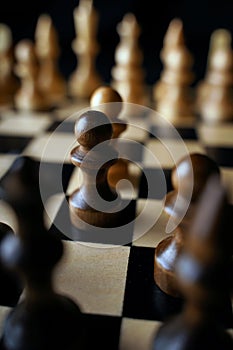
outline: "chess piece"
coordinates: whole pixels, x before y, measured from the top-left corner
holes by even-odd
[[[16,305],[22,292],[22,284],[20,280],[16,274],[14,273],[9,272],[3,265],[1,259],[0,260],[0,276],[1,284],[0,295],[1,305],[13,307]],[[0,245],[2,244],[1,243],[7,235],[14,235],[14,233],[12,229],[8,224],[0,222]]]
[[[108,170],[112,164],[116,162],[118,153],[110,143],[112,135],[112,126],[110,121],[104,113],[94,110],[90,110],[80,116],[75,125],[75,133],[79,146],[75,147],[71,152],[71,162],[82,170],[84,181],[80,188],[70,195],[69,201],[71,220],[74,226],[83,230],[88,229],[89,225],[96,227],[115,227],[121,225],[121,199],[114,189],[109,186],[107,178]]]
[[[16,45],[15,52],[17,63],[16,62],[15,72],[21,80],[21,86],[15,95],[15,106],[20,110],[49,110],[49,105],[47,99],[40,91],[37,85],[38,77],[38,62],[35,53],[34,45],[32,41],[26,39],[21,41]]]
[[[122,97],[123,101],[126,102],[144,105],[147,101],[145,82],[145,73],[142,65],[143,61],[143,54],[138,42],[140,32],[140,28],[135,16],[131,13],[127,13],[122,20],[116,27],[120,37],[120,41],[115,52],[115,65],[112,69],[112,87],[117,90]]]
[[[191,84],[194,79],[194,75],[191,69],[193,64],[193,58],[185,43],[183,25],[182,20],[175,18],[170,23],[165,36],[164,39],[163,49],[161,51],[161,57],[164,67],[158,82],[156,82],[153,88],[153,95],[156,110],[160,113],[167,119],[173,122],[183,117],[194,116],[194,109],[193,93],[191,88]]]
[[[120,95],[116,90],[109,86],[101,86],[94,91],[91,97],[90,102],[90,107],[97,107],[104,113],[108,116],[112,123],[113,131],[112,138],[117,149],[117,144],[119,136],[126,130],[127,124],[119,118],[120,113],[122,109],[122,99]],[[126,160],[119,158],[116,163],[109,168],[108,175],[108,181],[111,187],[115,187],[117,183],[120,179],[125,179],[129,177],[128,170],[128,163]]]
[[[174,190],[170,192],[166,195],[164,211],[177,225],[177,226],[170,236],[161,241],[155,249],[154,266],[154,278],[157,285],[166,293],[175,297],[181,297],[181,296],[174,267],[176,260],[183,248],[185,238],[190,224],[190,220],[194,214],[197,201],[207,181],[212,174],[219,174],[219,169],[216,163],[206,155],[196,153],[192,153],[190,156],[186,156],[179,161],[175,168],[173,168],[171,177]],[[183,209],[183,204],[187,202],[191,189],[191,202],[188,207],[188,209],[182,219]],[[193,179],[193,189],[192,186],[192,177]]]
[[[77,38],[73,42],[72,46],[74,51],[77,55],[77,68],[71,75],[69,81],[69,94],[74,98],[78,98],[89,99],[95,89],[103,83],[97,71],[95,65],[96,58],[99,51],[99,46],[96,39],[98,23],[98,14],[93,5],[93,0],[80,0],[78,6],[74,10],[74,19]]]
[[[3,262],[8,269],[19,273],[25,284],[24,296],[21,300],[10,312],[6,318],[2,334],[2,345],[5,350],[36,349],[70,349],[79,348],[81,344],[81,314],[79,307],[69,298],[56,293],[53,288],[52,281],[52,272],[55,266],[61,258],[63,253],[63,242],[48,232],[44,224],[43,204],[40,196],[39,179],[39,164],[28,157],[17,158],[11,170],[3,180],[1,186],[1,196],[12,208],[15,212],[18,222],[17,235],[7,235],[0,245],[0,255]]]
[[[208,68],[210,61],[211,63],[211,57],[214,55],[215,51],[220,49],[221,47],[224,51],[225,48],[229,48],[231,46],[232,36],[231,38],[231,33],[230,31],[226,29],[221,28],[213,31],[212,35],[211,33],[209,49],[207,61],[207,66]]]
[[[156,334],[153,344],[153,349],[160,350],[173,350],[175,343],[180,350],[211,349],[221,349],[228,350],[233,349],[233,341],[231,336],[227,332],[221,320],[224,310],[224,301],[229,298],[229,308],[232,318],[232,313],[230,299],[230,290],[232,286],[232,229],[230,213],[228,209],[225,190],[219,185],[219,181],[213,177],[208,181],[200,198],[195,215],[186,238],[183,251],[179,257],[176,264],[176,268],[179,284],[185,299],[185,304],[182,313],[166,322],[160,327]]]
[[[231,46],[231,34],[227,31],[214,31],[211,36],[211,44],[208,57],[208,63],[204,80],[199,83],[197,87],[196,98],[196,105],[197,111],[205,122],[213,123],[233,120],[233,52]]]
[[[19,85],[19,83],[13,71],[14,60],[12,40],[12,34],[10,28],[6,25],[0,22],[0,105],[10,105],[13,103],[14,95]]]
[[[38,84],[38,88],[51,100],[51,104],[61,103],[64,99],[66,95],[66,84],[64,79],[59,71],[58,66],[58,60],[60,52],[58,40],[57,33],[50,16],[46,14],[42,14],[39,18],[37,23],[35,35],[35,48],[39,63]]]

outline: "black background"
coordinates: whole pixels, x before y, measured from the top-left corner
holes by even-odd
[[[146,79],[148,84],[153,84],[158,78],[162,67],[159,55],[162,45],[163,38],[169,23],[175,17],[181,18],[184,24],[186,43],[194,57],[194,70],[196,77],[195,83],[204,76],[210,36],[214,29],[225,28],[233,32],[233,0],[165,0],[161,1],[145,0],[94,0],[94,5],[99,13],[99,26],[97,36],[101,49],[96,61],[97,67],[105,82],[110,82],[111,76],[111,68],[114,63],[114,51],[119,39],[116,30],[116,26],[127,12],[134,12],[141,26],[140,44],[144,54],[144,64],[146,72]],[[71,43],[75,36],[73,16],[73,10],[78,4],[79,0],[36,0],[29,3],[25,0],[6,0],[1,9],[0,16],[0,21],[9,25],[12,31],[14,43],[24,38],[34,39],[34,33],[38,16],[42,13],[50,13],[58,32],[61,47],[60,68],[65,77],[69,76],[76,66],[76,58],[71,47]]]

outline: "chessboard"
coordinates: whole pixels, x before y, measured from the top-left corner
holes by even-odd
[[[160,174],[161,168],[166,181],[166,192],[170,191],[172,187],[170,175],[174,164],[187,152],[191,153],[196,152],[206,154],[217,162],[221,170],[222,179],[229,190],[230,205],[233,205],[233,124],[208,125],[200,121],[187,118],[176,125],[176,129],[181,138],[175,138],[166,126],[158,126],[154,109],[146,108],[154,118],[145,115],[129,116],[129,126],[119,139],[120,148],[124,154],[128,146],[132,161],[130,172],[133,185],[133,192],[128,190],[127,184],[120,189],[123,198],[131,197],[135,216],[146,207],[143,221],[150,223],[142,236],[135,235],[136,226],[132,225],[132,240],[121,244],[83,242],[72,239],[69,229],[72,225],[67,214],[67,198],[80,180],[77,169],[71,164],[69,154],[75,144],[74,127],[78,114],[88,109],[88,102],[68,100],[64,105],[49,112],[24,112],[2,107],[0,115],[0,175],[3,179],[16,159],[24,155],[31,157],[45,166],[46,171],[42,175],[47,182],[46,205],[48,227],[65,242],[65,254],[56,269],[54,282],[57,290],[73,298],[78,304],[85,315],[85,322],[90,334],[88,348],[95,346],[105,349],[150,349],[152,340],[158,328],[168,316],[180,310],[180,303],[162,292],[154,283],[154,252],[158,242],[165,237],[167,218],[163,212],[163,194],[160,187]],[[0,221],[8,224],[17,231],[17,224],[12,210],[1,201]],[[1,325],[12,306],[10,304],[0,307]],[[154,179],[154,184],[148,196],[148,188],[145,173]],[[66,218],[66,227],[60,230],[59,217]],[[43,251],[40,256],[43,260]],[[158,161],[154,162],[154,156]],[[0,286],[4,289],[8,286]]]
[[[116,188],[125,203],[130,203],[129,223],[119,236],[119,227],[109,229],[109,235],[88,235],[74,227],[69,214],[69,197],[82,183],[84,173],[71,162],[70,152],[77,144],[75,133],[75,124],[81,114],[91,109],[100,109],[104,106],[90,105],[90,96],[96,88],[104,84],[94,70],[94,64],[99,47],[94,41],[92,30],[97,24],[96,14],[92,10],[92,1],[82,0],[82,7],[75,11],[76,28],[85,32],[73,41],[73,49],[79,56],[81,64],[71,77],[69,94],[65,95],[63,80],[53,72],[59,51],[56,42],[56,36],[50,18],[42,16],[37,33],[41,40],[37,48],[43,66],[42,79],[37,80],[36,54],[32,42],[24,41],[17,45],[16,54],[17,63],[15,70],[22,85],[18,93],[14,92],[14,102],[8,100],[9,91],[4,95],[2,85],[0,100],[0,187],[19,157],[31,157],[40,167],[40,192],[44,206],[46,227],[54,235],[64,242],[65,253],[54,272],[54,287],[56,291],[72,298],[79,306],[84,316],[83,321],[87,336],[86,350],[92,348],[130,350],[150,350],[158,328],[173,315],[181,313],[184,300],[167,295],[156,285],[154,277],[154,262],[155,250],[159,243],[171,233],[168,216],[164,210],[164,200],[167,193],[173,190],[172,171],[182,157],[196,153],[204,154],[216,162],[220,170],[221,180],[227,189],[230,206],[233,213],[233,143],[232,100],[228,90],[231,83],[233,62],[228,33],[218,34],[217,44],[213,51],[215,55],[209,65],[212,70],[202,82],[201,90],[205,93],[201,98],[202,108],[194,112],[185,90],[193,81],[192,58],[184,45],[181,22],[176,20],[172,23],[164,41],[165,47],[162,56],[165,68],[160,81],[153,86],[145,86],[143,81],[142,58],[137,42],[140,31],[134,16],[128,14],[117,30],[123,38],[116,50],[116,64],[112,72],[112,85],[122,97],[124,107],[119,116],[128,127],[118,136],[117,147],[120,158],[129,160],[127,180],[119,181]],[[0,286],[0,330],[2,331],[7,314],[24,296],[24,288],[13,288],[8,279]],[[8,224],[17,233],[17,219],[11,207],[0,200],[0,222]],[[233,336],[233,321],[228,321],[225,327]],[[5,28],[0,28],[10,47],[11,41]],[[3,45],[3,50],[8,61],[8,47]],[[51,79],[39,87],[37,82],[44,83],[47,74]],[[50,50],[42,50],[44,42]],[[46,104],[52,96],[50,109]],[[226,66],[219,61],[219,57],[224,57],[223,61]],[[177,58],[174,65],[170,57]],[[83,26],[82,17],[86,23],[87,27]],[[3,88],[9,83],[3,81]],[[79,16],[80,11],[87,16]]]

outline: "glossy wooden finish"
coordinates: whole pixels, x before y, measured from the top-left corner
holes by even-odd
[[[6,268],[19,274],[23,282],[24,288],[24,296],[20,301],[11,311],[5,321],[2,333],[1,345],[5,350],[34,349],[68,349],[73,350],[76,345],[78,349],[81,345],[82,330],[81,313],[79,307],[68,297],[57,294],[53,289],[52,274],[54,268],[63,255],[63,245],[62,241],[49,233],[46,228],[43,221],[43,204],[40,196],[39,185],[39,168],[37,163],[26,157],[18,158],[1,184],[1,196],[12,208],[15,212],[18,220],[18,229],[16,234],[8,233],[1,242],[0,251],[1,260]]]
[[[119,211],[121,202],[121,199],[112,187],[109,186],[107,175],[110,166],[116,162],[118,154],[111,144],[112,126],[109,119],[101,112],[91,110],[81,115],[76,123],[75,128],[76,135],[79,146],[73,149],[71,153],[71,160],[74,165],[81,168],[83,175],[83,182],[80,188],[70,195],[69,202],[71,218],[74,225],[82,230],[87,229],[92,226],[103,227],[113,227],[118,226],[121,212]]]
[[[155,252],[154,267],[154,276],[156,284],[166,293],[175,297],[180,297],[181,295],[177,281],[177,278],[175,270],[175,263],[177,258],[182,251],[186,235],[189,229],[190,223],[196,209],[196,203],[206,184],[211,175],[215,174],[219,177],[219,169],[216,163],[206,155],[194,153],[180,160],[177,165],[173,170],[171,175],[172,183],[174,190],[168,193],[166,197],[164,210],[167,214],[174,222],[177,225],[171,236],[160,242],[156,248]],[[184,214],[185,206],[187,204],[187,210]],[[178,205],[174,206],[178,199]],[[190,203],[186,202],[190,200]]]
[[[169,350],[173,348],[174,344],[179,344],[179,349],[185,350],[196,349],[224,349],[229,350],[233,348],[233,341],[231,337],[224,328],[223,314],[227,310],[232,320],[232,309],[230,299],[230,291],[232,287],[232,234],[231,221],[229,215],[230,211],[227,203],[225,189],[219,185],[219,179],[213,176],[208,181],[198,202],[197,208],[185,240],[183,251],[178,258],[176,262],[176,269],[179,286],[185,298],[185,305],[181,314],[164,323],[158,331],[155,337],[153,345],[153,350]],[[228,307],[224,310],[225,307],[228,300]]]
[[[113,129],[112,137],[114,144],[117,148],[118,139],[121,134],[127,129],[127,125],[119,116],[122,110],[123,105],[121,96],[116,90],[109,86],[101,86],[95,90],[91,97],[90,102],[90,106],[94,108],[97,107],[109,117],[111,121]],[[119,158],[116,163],[111,166],[108,172],[108,181],[111,186],[115,187],[118,181],[122,179],[129,179],[128,167],[128,163],[126,160]]]

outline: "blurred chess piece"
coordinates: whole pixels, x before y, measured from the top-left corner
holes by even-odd
[[[14,60],[13,47],[12,38],[12,34],[10,28],[6,25],[0,22],[0,105],[7,105],[12,104],[14,99],[14,95],[16,91],[19,86],[19,83],[13,71]]]
[[[224,29],[220,29],[213,32],[211,36],[206,72],[204,79],[197,85],[196,100],[196,108],[202,120],[209,123],[213,123],[233,120],[233,53],[231,45],[231,36],[230,32]]]
[[[160,113],[167,119],[171,121],[190,116],[194,116],[194,106],[193,93],[191,85],[194,79],[194,75],[192,71],[193,62],[193,58],[185,43],[183,25],[182,21],[176,17],[170,23],[164,38],[164,43],[161,52],[161,58],[164,68],[161,74],[159,81],[154,84],[153,91],[153,97],[155,104],[156,111]]]
[[[39,18],[37,24],[35,35],[35,48],[39,63],[38,83],[38,87],[48,98],[51,102],[51,104],[60,102],[65,99],[66,93],[66,85],[65,80],[60,73],[58,67],[58,60],[60,52],[58,39],[56,30],[49,15],[43,13]]]
[[[39,68],[38,61],[36,56],[33,42],[27,39],[24,39],[17,44],[15,50],[16,61],[15,72],[21,80],[21,86],[15,95],[15,106],[20,110],[45,110],[49,109],[49,104],[47,99],[44,94],[42,94],[38,87],[38,74]]]
[[[77,56],[77,68],[71,75],[69,81],[69,94],[75,98],[79,98],[88,99],[96,88],[102,84],[102,80],[97,71],[95,65],[97,55],[99,51],[99,46],[96,38],[98,27],[98,13],[94,8],[92,0],[80,0],[79,5],[74,10],[74,20],[77,38],[73,42],[72,47]]]
[[[156,248],[154,262],[154,276],[156,284],[166,293],[174,297],[181,297],[179,286],[175,270],[175,263],[183,248],[186,236],[190,226],[190,222],[196,209],[197,202],[210,176],[215,175],[220,179],[219,174],[220,173],[218,165],[210,158],[203,154],[193,153],[190,155],[183,157],[173,169],[171,175],[172,183],[174,190],[166,194],[164,211],[175,225],[175,229],[173,229],[172,234],[161,241]]]
[[[111,85],[120,93],[124,102],[126,102],[144,105],[147,101],[145,79],[145,73],[143,67],[143,54],[138,41],[141,30],[135,16],[131,13],[127,13],[122,20],[117,26],[117,32],[119,33],[120,41],[115,51],[115,65],[112,69],[112,81]]]
[[[53,285],[53,271],[63,256],[64,246],[62,240],[50,233],[45,226],[44,217],[44,204],[41,198],[40,187],[40,164],[28,157],[19,157],[15,161],[11,169],[1,183],[0,193],[1,197],[14,211],[18,222],[17,234],[9,234],[5,236],[0,245],[0,258],[7,270],[15,272],[22,279],[24,286],[24,293],[15,307],[11,309],[5,320],[2,332],[1,347],[6,350],[33,349],[65,349],[70,350],[82,348],[83,321],[81,309],[69,296],[58,294]]]
[[[226,29],[221,28],[213,31],[212,35],[211,33],[209,49],[207,60],[207,67],[208,67],[211,61],[211,58],[216,50],[218,50],[221,48],[223,49],[231,47],[232,38],[231,33],[230,31]]]
[[[111,121],[113,130],[112,138],[115,146],[117,147],[118,139],[122,133],[127,129],[127,125],[124,121],[119,118],[122,108],[122,99],[119,93],[111,87],[107,86],[101,86],[95,90],[91,97],[90,102],[90,106],[94,108],[94,107],[100,110],[108,116]],[[115,187],[118,181],[122,179],[126,179],[129,177],[128,168],[128,163],[126,160],[119,158],[116,163],[112,165],[109,169],[108,174],[108,181],[111,187]]]
[[[233,349],[233,339],[226,329],[232,327],[232,309],[230,297],[230,291],[232,288],[232,223],[231,216],[226,196],[226,190],[219,183],[218,179],[211,177],[208,181],[198,202],[197,209],[185,241],[183,250],[176,263],[175,267],[179,284],[185,299],[185,304],[181,313],[167,320],[159,329],[156,333],[152,348],[154,350],[168,350],[173,349],[175,344],[178,344],[177,349],[187,350],[194,349],[220,349],[229,350]],[[229,322],[227,319],[228,313],[230,317]]]

